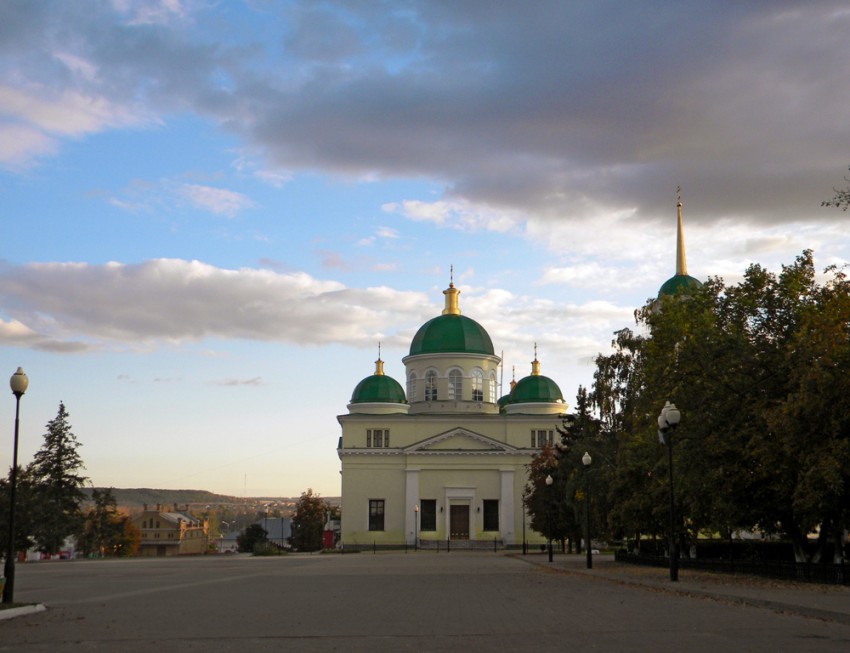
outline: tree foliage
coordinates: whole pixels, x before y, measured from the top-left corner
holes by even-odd
[[[580,387],[576,399],[576,413],[565,418],[557,428],[559,440],[552,445],[544,445],[528,465],[529,479],[522,496],[532,529],[544,534],[551,533],[551,539],[576,544],[576,550],[580,551],[585,530],[584,513],[584,501],[586,495],[592,508],[591,524],[607,522],[608,505],[605,500],[610,482],[611,464],[614,451],[608,432],[602,429],[602,421],[592,415],[590,398],[585,388]],[[582,457],[585,452],[590,453],[594,462],[588,469],[582,464]],[[552,476],[552,485],[546,485],[546,476]]]
[[[850,414],[842,403],[850,388],[850,284],[841,270],[828,269],[825,283],[818,284],[811,251],[806,251],[777,275],[752,264],[739,285],[727,287],[720,279],[711,279],[699,290],[650,302],[635,315],[647,336],[639,337],[626,330],[618,332],[612,355],[598,357],[591,403],[609,443],[615,443],[606,497],[608,534],[632,536],[663,534],[667,515],[667,460],[656,436],[656,417],[667,400],[674,402],[682,412],[682,421],[674,436],[674,474],[676,509],[684,538],[702,532],[730,533],[757,528],[789,537],[801,558],[819,553],[807,550],[807,535],[818,529],[821,552],[847,528],[850,502]]]
[[[237,537],[237,543],[238,551],[243,552],[253,552],[255,547],[259,544],[266,542],[268,538],[268,533],[260,524],[251,524],[244,529]]]
[[[294,549],[298,551],[316,551],[322,549],[322,537],[324,525],[335,510],[323,499],[317,495],[314,495],[312,489],[308,489],[307,492],[303,492],[295,506],[292,522],[292,535],[291,542]]]
[[[38,493],[29,468],[22,468],[19,465],[17,474],[16,489],[15,546],[17,551],[24,551],[36,545],[32,537],[34,530],[34,507],[38,499]],[[11,469],[6,479],[0,479],[0,539],[4,553],[8,538],[10,489]]]
[[[139,546],[141,535],[128,516],[120,513],[117,508],[117,504],[111,488],[101,489],[93,488],[92,493],[93,505],[83,512],[82,526],[76,537],[78,550],[83,556],[114,557],[123,557],[135,555]]]

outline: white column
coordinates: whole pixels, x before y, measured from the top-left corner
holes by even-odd
[[[419,469],[406,469],[405,496],[405,502],[404,511],[405,517],[404,521],[405,525],[405,540],[407,544],[413,545],[416,537],[416,515],[413,508],[419,504]]]
[[[514,532],[516,521],[515,509],[516,501],[514,486],[515,469],[501,469],[501,491],[499,507],[499,518],[500,536],[506,545],[516,543],[516,536]]]

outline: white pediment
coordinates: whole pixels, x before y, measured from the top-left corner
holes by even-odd
[[[448,453],[483,454],[487,453],[494,454],[513,454],[519,452],[517,448],[463,428],[458,428],[430,437],[403,449],[404,453],[425,453],[444,454]]]

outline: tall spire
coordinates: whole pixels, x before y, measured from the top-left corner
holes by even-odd
[[[374,374],[378,376],[384,376],[383,366],[383,362],[381,358],[381,344],[379,340],[378,347],[378,358],[375,362],[376,368]]]
[[[687,270],[683,230],[682,213],[681,186],[677,186],[677,244],[676,267],[676,275],[687,276]]]
[[[540,364],[537,357],[537,344],[535,341],[534,346],[534,359],[532,362],[532,369],[531,376],[540,376]]]
[[[458,296],[461,292],[453,286],[453,264],[451,267],[449,288],[443,291],[445,298],[445,307],[442,312],[443,315],[460,315],[461,313],[458,303]]]

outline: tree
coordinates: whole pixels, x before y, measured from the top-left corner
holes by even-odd
[[[92,492],[93,506],[83,513],[83,521],[81,530],[77,535],[77,547],[84,556],[96,555],[100,557],[119,556],[130,556],[135,554],[140,540],[140,534],[127,515],[120,514],[111,488],[102,490],[95,488]]]
[[[34,531],[33,516],[37,493],[30,469],[18,467],[16,486],[16,510],[15,547],[16,551],[25,551],[36,545],[31,535]],[[9,475],[6,479],[0,479],[0,541],[5,555],[5,547],[8,541],[10,483],[11,469]]]
[[[322,535],[325,522],[332,507],[323,499],[313,493],[312,489],[308,489],[307,492],[303,492],[296,503],[292,521],[292,536],[291,540],[293,548],[298,551],[316,551],[322,549]]]
[[[243,552],[253,552],[256,545],[267,541],[268,533],[260,524],[251,524],[244,529],[237,537],[237,543],[238,551]]]
[[[86,497],[82,489],[86,478],[78,472],[85,466],[77,450],[81,446],[72,431],[64,404],[60,402],[57,416],[47,424],[42,447],[35,455],[29,469],[34,483],[38,487],[37,500],[34,505],[32,526],[34,538],[40,550],[50,555],[60,551],[67,536],[79,532],[82,522],[81,506]]]
[[[850,390],[850,322],[850,284],[841,272],[830,268],[826,283],[818,285],[811,251],[806,251],[777,275],[751,264],[739,285],[728,287],[716,278],[687,294],[653,300],[636,314],[650,334],[641,341],[618,337],[613,356],[598,358],[594,404],[618,435],[616,463],[609,499],[612,506],[611,521],[632,534],[665,532],[667,460],[656,438],[656,416],[667,399],[682,410],[682,423],[674,435],[675,511],[683,539],[701,532],[719,532],[730,538],[735,530],[758,528],[768,533],[781,532],[793,542],[797,558],[814,560],[840,541],[840,535],[850,524],[850,418],[842,402]],[[808,534],[818,530],[818,547],[808,547]],[[604,416],[612,406],[617,414]]]

